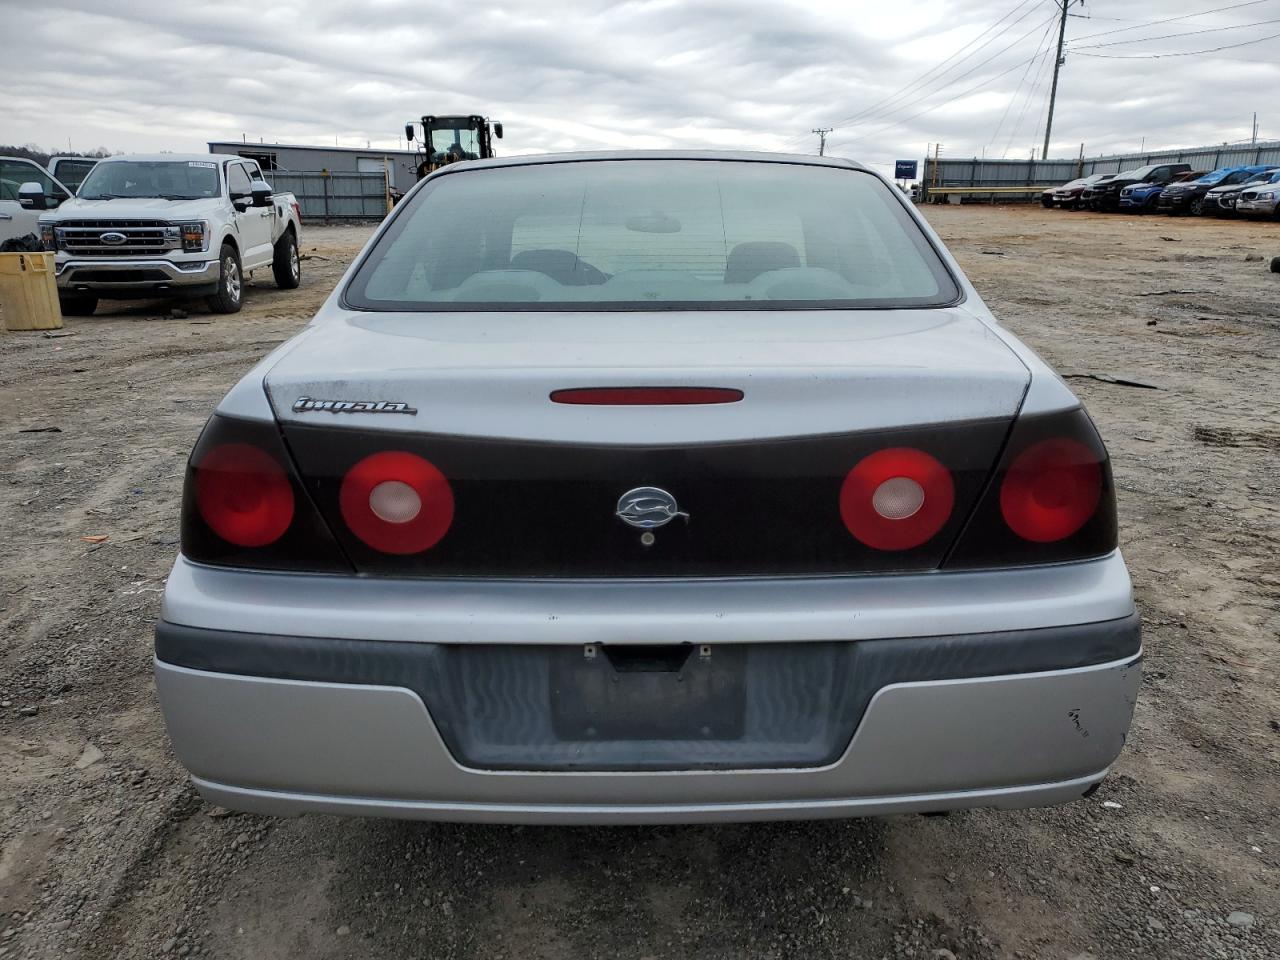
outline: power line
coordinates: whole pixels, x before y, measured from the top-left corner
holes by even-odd
[[[962,57],[960,55],[1033,0],[1023,0],[1019,4],[977,36],[934,67],[922,74],[902,89],[866,108],[835,122],[833,126],[840,127],[849,125],[856,121],[870,119],[872,115],[885,112],[885,106],[914,92],[923,86],[931,86],[944,76],[994,42],[1049,1],[1039,0],[1017,18]],[[954,78],[948,82],[955,83],[958,78]]]
[[[1083,49],[1092,49],[1145,42],[1155,40],[1188,37],[1203,34],[1248,28],[1280,23],[1280,18],[1269,20],[1210,28],[1186,32],[1137,38],[1129,40],[1112,41],[1100,44],[1091,44],[1079,47],[1072,45],[1071,50],[1076,51]]]
[[[915,91],[923,85],[931,84],[997,39],[1043,4],[1047,0],[1038,0],[1032,7],[1011,23],[965,55],[966,50],[972,46],[1033,0],[1023,0],[1019,4],[967,43],[962,46],[945,59],[919,76],[905,87],[850,116],[844,118],[837,122],[836,126],[843,126],[882,111],[884,106]],[[961,59],[951,64],[961,54],[965,54]]]
[[[1015,41],[970,69],[948,81],[948,89],[961,81],[974,74],[1021,43],[1055,18],[1056,16],[1036,24],[1031,30],[1018,37]],[[890,123],[867,135],[872,135],[892,128],[961,98],[966,94],[961,93],[934,106],[913,114],[905,120]],[[1027,60],[1022,60],[972,89],[978,90],[988,82],[1004,76],[1027,63]],[[942,91],[936,90],[926,96],[932,96]],[[882,116],[881,120],[888,118]]]
[[[1051,48],[1049,46],[1039,58],[1040,62],[1035,70],[1033,83],[1028,92],[1002,152],[1002,158],[1006,157],[1020,130],[1027,111],[1035,100],[1037,93],[1043,84],[1045,70]],[[1035,126],[1038,133],[1039,124]]]
[[[1037,124],[1036,133],[1037,140],[1039,137],[1039,132],[1042,128],[1045,132],[1045,144],[1042,150],[1041,159],[1047,159],[1048,149],[1048,136],[1051,126],[1051,109],[1053,101],[1053,97],[1051,96],[1046,99],[1044,110],[1041,115],[1041,122]]]
[[[1063,52],[1064,46],[1066,21],[1072,0],[1061,0],[1061,14],[1057,46],[1054,62],[1053,78],[1049,96],[1042,157],[1047,156],[1056,101],[1060,70],[1064,62]],[[1084,0],[1079,0],[1079,4],[1083,5]]]
[[[1132,26],[1109,30],[1074,38],[1076,41],[1093,38],[1166,23],[1195,18],[1215,13],[1224,12],[1260,4],[1270,0],[1250,0],[1244,2],[1195,13],[1138,23]]]
[[[1079,52],[1078,56],[1109,59],[1155,59],[1194,56],[1234,49],[1280,38],[1280,33],[1275,34],[1235,44],[1195,51],[1152,54],[1135,54],[1131,55],[1119,54],[1098,54]]]
[[[945,84],[950,87],[965,79],[1018,45],[1029,36],[1053,19],[1052,17],[1040,23],[1008,45],[986,59],[957,76],[945,80]],[[1015,25],[1044,4],[1048,0],[1039,0],[1039,2],[987,41],[927,83],[931,87],[939,81],[943,80],[946,73],[960,65],[971,56],[1007,32]],[[901,104],[887,111],[876,105],[833,124],[837,130],[847,127],[854,121],[860,119],[872,120],[872,114],[878,113],[882,115],[875,118],[873,123],[888,119],[894,111],[903,105]],[[899,99],[906,95],[932,70],[928,72],[892,96],[882,99],[878,104],[887,104],[891,101]],[[984,32],[988,32],[1027,3],[1030,0],[1023,0],[1023,3],[1016,7]],[[936,95],[945,87],[935,87],[922,95],[917,101]],[[783,142],[787,144],[797,144],[805,140],[805,135],[800,135]],[[966,48],[963,47],[947,59],[952,60]],[[892,123],[882,129],[888,129],[896,124]],[[1028,61],[1020,61],[1014,68]],[[982,37],[981,33],[977,38],[966,47]]]
[[[1014,92],[1009,99],[999,122],[987,145],[994,146],[999,137],[1013,105],[1017,100],[1030,74],[1034,58],[1027,65]],[[1041,56],[1041,51],[1048,40],[1052,26],[1051,21],[1047,26],[1037,46],[1037,57]]]
[[[962,92],[939,103],[911,115],[901,120],[887,124],[880,128],[860,136],[838,142],[846,144],[856,143],[895,127],[900,126],[926,114],[934,111],[973,94],[1017,69],[1037,57],[1033,57],[1018,62],[998,73],[984,80]],[[1040,23],[1037,28],[1044,25]]]
[[[1048,50],[1047,44],[1053,27],[1051,22],[1046,28],[1045,32],[1033,58],[1022,75],[1031,81],[1024,85],[1020,83],[1020,89],[1016,90],[1008,105],[1009,109],[1021,102],[1001,154],[1002,157],[1006,155],[1020,127],[1029,101],[1035,89],[1039,86],[1045,58]]]

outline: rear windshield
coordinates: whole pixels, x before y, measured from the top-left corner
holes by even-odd
[[[71,159],[58,161],[54,172],[59,181],[72,190],[76,191],[89,173],[97,163],[97,159],[88,159],[82,160]]]
[[[176,200],[215,197],[220,193],[217,165],[212,161],[111,161],[100,163],[91,170],[78,191],[78,196],[83,199],[150,198],[162,198]]]
[[[786,163],[680,160],[619,160],[536,164],[449,173],[435,179],[403,206],[353,277],[344,296],[349,306],[375,310],[504,310],[872,308],[944,305],[959,298],[958,288],[924,234],[889,187],[864,171]]]
[[[1202,184],[1216,184],[1224,180],[1231,172],[1229,169],[1219,169],[1204,175],[1194,182]]]

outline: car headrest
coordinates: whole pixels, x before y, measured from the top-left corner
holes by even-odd
[[[800,267],[800,257],[795,247],[785,242],[769,241],[742,242],[733,247],[727,258],[724,283],[747,283],[764,273],[775,270]]]
[[[535,271],[543,274],[564,285],[592,285],[604,283],[607,278],[600,270],[582,261],[571,251],[556,249],[532,249],[519,252],[511,260],[511,269]]]

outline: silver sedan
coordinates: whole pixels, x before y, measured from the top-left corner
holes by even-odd
[[[203,796],[226,807],[273,814],[308,812],[499,822],[624,823],[836,817],[1064,803],[1092,792],[1122,749],[1139,684],[1140,627],[1117,537],[1115,494],[1106,450],[1078,399],[1029,348],[1000,326],[927,224],[889,181],[859,164],[830,158],[698,152],[563,155],[453,164],[416,185],[377,232],[310,325],[253,369],[222,401],[188,460],[181,544],[156,631],[156,681],[172,744]]]

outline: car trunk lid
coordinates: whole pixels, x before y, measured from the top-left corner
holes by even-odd
[[[1009,417],[1018,409],[1030,375],[1023,364],[992,331],[962,308],[937,310],[659,313],[354,314],[316,326],[270,371],[265,385],[281,423],[325,423],[335,427],[551,442],[619,444],[713,443]],[[700,407],[577,406],[552,402],[551,392],[581,387],[639,386],[722,387],[744,391],[741,402]],[[404,404],[413,415],[346,406],[338,417],[299,400]]]
[[[317,505],[359,571],[403,576],[719,576],[817,574],[930,569],[939,565],[995,462],[1029,381],[1027,369],[992,331],[961,308],[928,311],[543,314],[364,314],[318,325],[268,373],[267,388],[292,454]],[[908,550],[878,551],[856,540],[841,521],[840,490],[851,467],[878,450],[902,447],[923,450],[946,466],[954,482],[955,506],[938,535]],[[408,452],[434,463],[452,487],[453,519],[445,536],[431,548],[404,556],[382,553],[354,534],[341,502],[343,481],[355,464],[387,449]],[[707,404],[587,404],[555,402],[556,391],[604,387],[711,387],[741,398]],[[621,515],[624,496],[650,486],[671,496],[669,521],[657,529],[634,528]]]

